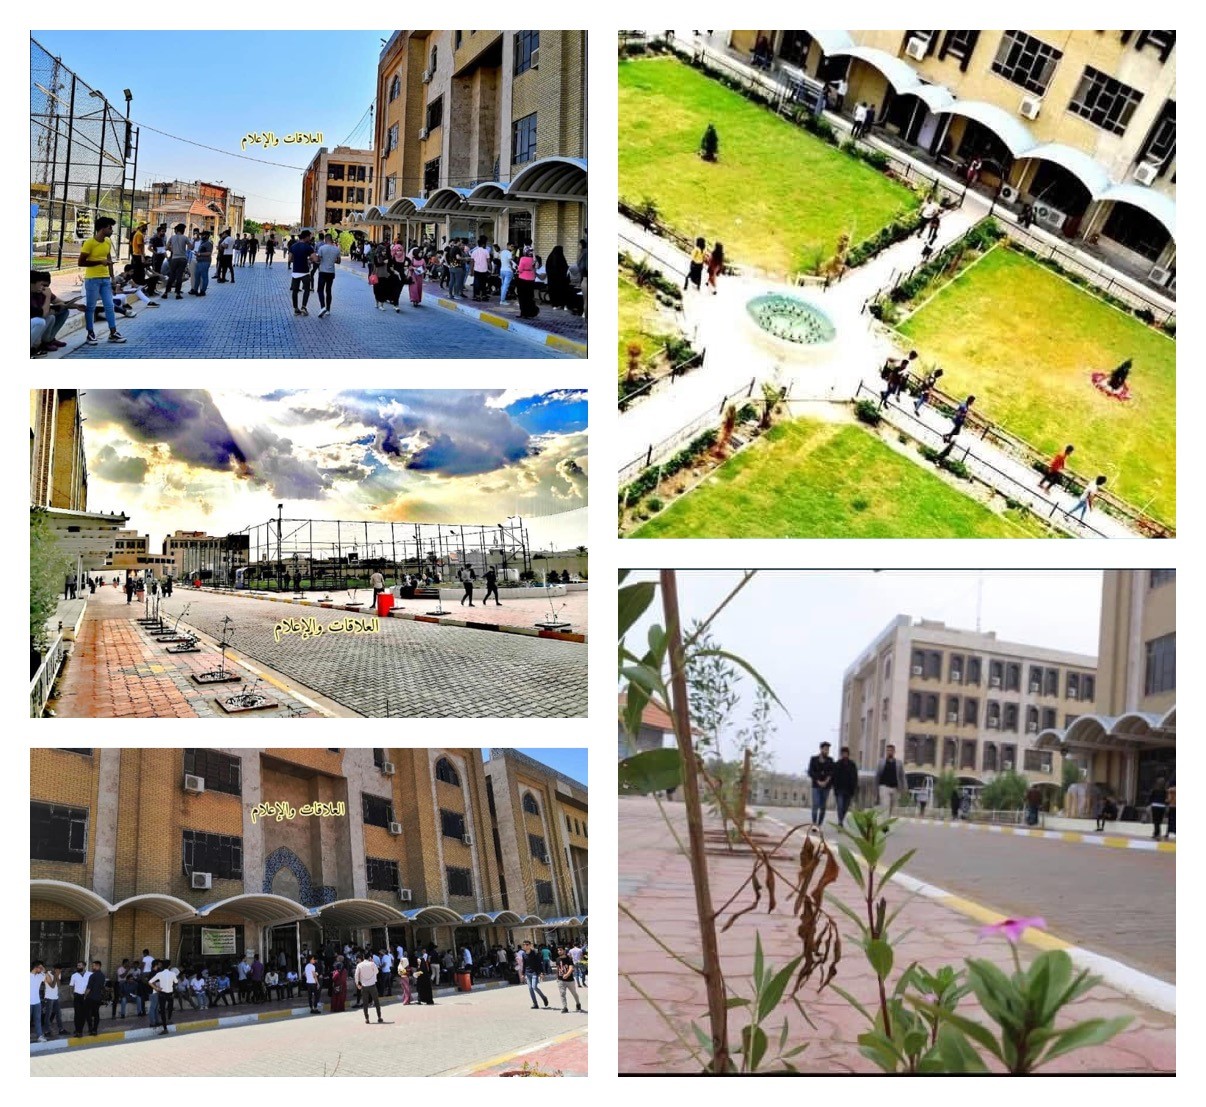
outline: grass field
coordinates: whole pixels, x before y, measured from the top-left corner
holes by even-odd
[[[857,244],[918,203],[909,190],[676,59],[662,58],[624,61],[619,66],[619,184],[621,197],[635,204],[652,197],[664,221],[682,232],[724,242],[726,253],[736,261],[783,273],[802,270],[833,254],[838,237],[846,231]],[[715,124],[720,142],[718,163],[705,163],[697,154],[707,123]]]
[[[926,361],[934,360],[944,368],[943,390],[956,395],[976,394],[976,411],[1048,454],[1074,443],[1073,468],[1090,477],[1103,472],[1114,492],[1168,524],[1175,524],[1175,391],[1176,345],[1172,339],[1101,301],[1021,254],[999,247],[960,276],[899,328]],[[1127,358],[1134,359],[1129,384],[1134,398],[1124,403],[1100,394],[1090,383],[1091,371],[1109,371]]]
[[[718,469],[713,479],[683,496],[629,536],[635,538],[936,537],[1038,537],[1047,533],[1033,518],[997,514],[898,453],[859,426],[800,419],[772,427],[765,438]]]
[[[619,375],[624,377],[627,367],[627,345],[634,339],[641,342],[644,351],[641,360],[643,364],[661,347],[672,328],[667,321],[664,326],[658,314],[658,304],[652,293],[645,289],[640,289],[621,272],[618,276],[618,353]]]

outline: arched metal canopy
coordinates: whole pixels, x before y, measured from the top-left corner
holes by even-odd
[[[404,913],[393,905],[370,899],[351,898],[332,902],[309,910],[310,915],[327,923],[343,927],[370,926],[379,926],[399,923],[405,920]]]
[[[512,198],[535,200],[556,200],[585,202],[587,198],[587,159],[554,156],[541,159],[523,167],[507,187],[506,196]]]
[[[309,909],[286,897],[268,893],[244,893],[199,907],[195,912],[198,917],[204,918],[224,909],[230,909],[259,924],[276,924],[309,918]]]
[[[1059,165],[1078,179],[1095,199],[1111,187],[1111,181],[1104,167],[1089,155],[1073,147],[1059,143],[1045,143],[1037,146],[1023,154],[1024,158],[1045,161]]]
[[[430,194],[423,205],[423,216],[455,212],[463,207],[465,199],[469,194],[469,189],[447,187],[437,189]]]
[[[424,208],[426,201],[420,197],[402,197],[392,202],[386,211],[386,216],[389,221],[402,221],[416,216]]]
[[[192,905],[177,897],[165,894],[145,893],[129,897],[113,905],[111,911],[116,913],[127,907],[148,912],[168,921],[178,921],[195,917],[197,911]]]
[[[63,881],[48,879],[36,879],[30,881],[30,899],[53,903],[73,911],[84,919],[98,919],[107,916],[113,909],[112,905],[100,895],[83,886]]]
[[[464,916],[448,907],[443,905],[431,905],[408,910],[401,913],[409,923],[420,923],[430,925],[461,925],[464,921]]]
[[[582,927],[584,920],[575,916],[569,916],[553,919],[545,920],[543,925],[550,928]]]
[[[1175,201],[1163,193],[1138,184],[1113,184],[1101,195],[1095,198],[1103,202],[1123,203],[1139,208],[1155,218],[1161,223],[1171,236],[1175,238],[1176,208]]]
[[[1065,730],[1049,728],[1039,733],[1035,742],[1035,748],[1065,753],[1080,750],[1133,751],[1172,745],[1175,730],[1175,707],[1163,715],[1144,712],[1129,712],[1119,716],[1086,715],[1077,717]],[[1170,715],[1173,721],[1172,726],[1167,726]]]
[[[473,918],[483,918],[488,919],[491,925],[503,926],[510,927],[520,925],[522,921],[521,917],[514,912],[506,910],[487,913],[481,913]],[[466,915],[466,920],[470,917]]]
[[[1026,156],[1037,144],[1029,129],[1018,119],[1004,109],[987,102],[968,100],[956,100],[938,113],[962,116],[980,123],[994,133],[1008,149],[1014,158]]]
[[[840,30],[807,30],[806,32],[816,41],[825,55],[832,56],[847,47],[854,45],[854,41],[848,31]]]
[[[896,94],[914,93],[922,83],[915,69],[903,60],[881,49],[859,45],[849,45],[824,51],[828,56],[846,56],[864,61],[881,73]]]

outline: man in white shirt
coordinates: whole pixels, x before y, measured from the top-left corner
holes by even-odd
[[[341,264],[341,250],[330,233],[324,235],[323,239],[316,252],[318,260],[317,295],[321,309],[319,319],[331,313],[333,284],[336,270],[335,266]]]
[[[318,1003],[319,995],[319,984],[316,957],[311,954],[304,968],[304,977],[309,1001],[310,1013],[322,1013]]]
[[[73,1012],[75,1037],[82,1037],[86,1016],[86,1003],[84,998],[89,974],[83,961],[79,961],[70,981],[73,995]]]
[[[194,1009],[207,1009],[207,998],[204,979],[200,973],[195,973],[188,983],[189,995],[189,1001]]]
[[[299,977],[297,973],[290,969],[285,976],[285,986],[287,998],[293,998],[296,989],[299,982]]]
[[[237,964],[237,994],[239,1002],[247,1002],[249,985],[248,979],[251,967],[246,956]]]
[[[228,275],[230,283],[235,283],[233,268],[235,238],[228,227],[220,242],[219,267],[217,277],[217,283],[225,283],[224,273]]]
[[[144,949],[141,961],[143,974],[148,975],[150,974],[154,963],[154,959],[148,949]]]
[[[514,268],[513,257],[514,245],[511,241],[506,246],[500,253],[500,274],[501,286],[499,304],[504,304],[507,298],[509,287],[514,277]]]
[[[579,944],[575,942],[573,946],[569,949],[568,954],[572,960],[574,965],[574,977],[579,986],[585,987],[585,980],[580,965],[582,950]]]
[[[372,1003],[376,1009],[378,1025],[383,1022],[377,988],[378,968],[374,959],[365,958],[356,967],[354,978],[364,1012],[366,1026],[369,1024],[369,1004]]]
[[[42,1020],[42,986],[45,980],[45,974],[43,962],[38,958],[31,962],[30,985],[30,1015],[31,1031],[36,1037],[36,1042],[43,1042],[47,1040],[43,1033]]]
[[[387,996],[392,995],[392,980],[393,958],[388,949],[382,951],[381,962],[381,979],[380,994]]]
[[[859,138],[866,119],[866,107],[863,102],[859,102],[856,106],[853,113],[853,127],[851,133],[852,138]]]
[[[176,975],[171,969],[169,963],[164,962],[159,972],[151,977],[150,983],[153,993],[153,998],[157,1001],[155,1014],[151,1023],[160,1022],[163,1028],[159,1031],[160,1036],[168,1034],[168,1023],[170,1015],[170,999],[174,993],[176,985]]]
[[[473,966],[473,959],[471,951],[467,945],[462,950],[462,969],[471,971]]]

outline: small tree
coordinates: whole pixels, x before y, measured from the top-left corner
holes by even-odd
[[[70,572],[71,562],[60,550],[54,539],[44,510],[30,509],[30,605],[29,612],[31,659],[34,653],[40,654],[47,646],[50,637],[45,625],[55,612],[59,593],[66,575]]]
[[[953,769],[948,768],[935,778],[933,789],[933,803],[936,808],[942,808],[949,807],[952,796],[959,788],[958,779]]]
[[[713,654],[701,656],[704,651],[714,651],[720,647],[707,630],[697,635],[699,624],[697,620],[688,628],[687,639],[696,638],[685,656],[685,678],[690,694],[689,698],[691,721],[697,732],[694,744],[699,757],[723,760],[722,733],[727,727],[740,698],[739,691],[740,677],[735,666],[725,659]]]
[[[636,210],[646,230],[652,229],[652,225],[657,221],[659,213],[658,207],[655,201],[651,197],[646,197],[641,201]]]
[[[636,340],[627,343],[626,352],[627,356],[626,383],[632,383],[639,372],[641,367],[641,359],[643,352],[642,344]]]
[[[733,434],[737,421],[737,409],[735,404],[729,404],[725,411],[720,435],[715,448],[715,454],[719,457],[723,457]]]
[[[761,388],[763,405],[763,412],[758,425],[764,430],[770,427],[774,411],[783,398],[784,391],[777,381],[762,382]]]
[[[1069,787],[1074,784],[1079,783],[1082,779],[1082,769],[1075,760],[1065,756],[1062,761],[1061,768],[1061,802],[1066,795]]]
[[[1010,769],[997,775],[980,793],[980,803],[985,810],[1018,810],[1022,808],[1026,792],[1029,786],[1026,778],[1015,770]]]
[[[702,137],[700,148],[700,155],[705,161],[714,162],[718,161],[719,137],[714,125],[709,123]]]

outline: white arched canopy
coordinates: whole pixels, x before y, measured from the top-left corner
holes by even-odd
[[[402,197],[392,202],[385,213],[387,220],[396,222],[413,218],[425,207],[425,200],[420,197]]]
[[[506,197],[534,200],[556,200],[585,202],[587,195],[587,159],[554,156],[537,160],[523,167],[511,182],[506,191]]]
[[[1171,236],[1175,238],[1176,208],[1175,201],[1163,193],[1141,185],[1133,184],[1113,184],[1104,193],[1096,197],[1099,201],[1128,204],[1144,211],[1158,220]]]
[[[1091,197],[1096,199],[1111,186],[1111,181],[1104,167],[1089,155],[1073,147],[1059,143],[1043,143],[1024,153],[1023,158],[1049,162],[1060,166],[1077,178],[1088,191]]]
[[[38,900],[64,907],[78,914],[82,919],[91,920],[105,917],[113,910],[113,906],[100,895],[85,887],[68,882],[49,879],[35,879],[30,882],[30,900]]]
[[[464,206],[465,199],[469,194],[469,190],[454,188],[440,188],[431,193],[423,205],[423,216],[456,212]]]
[[[310,914],[323,922],[339,927],[384,926],[405,921],[404,912],[390,904],[370,899],[350,898],[329,903],[311,909]]]
[[[1003,143],[1015,159],[1027,155],[1037,144],[1028,128],[1009,112],[991,103],[967,100],[956,100],[939,112],[959,116],[974,120],[993,132]]]
[[[219,911],[229,909],[258,924],[269,925],[305,919],[310,915],[308,909],[295,901],[283,896],[267,893],[246,893],[237,895],[197,908],[196,913],[198,917],[205,918]]]
[[[196,911],[194,906],[181,899],[167,894],[146,893],[129,897],[113,905],[111,910],[116,913],[127,907],[147,912],[169,921],[179,921],[195,917]]]
[[[923,84],[916,70],[905,61],[881,49],[859,45],[849,45],[824,52],[830,56],[844,56],[863,61],[880,72],[896,94],[914,93]]]
[[[434,925],[461,925],[464,921],[464,916],[448,907],[443,905],[430,905],[424,907],[407,910],[402,913],[407,922],[419,924]]]

